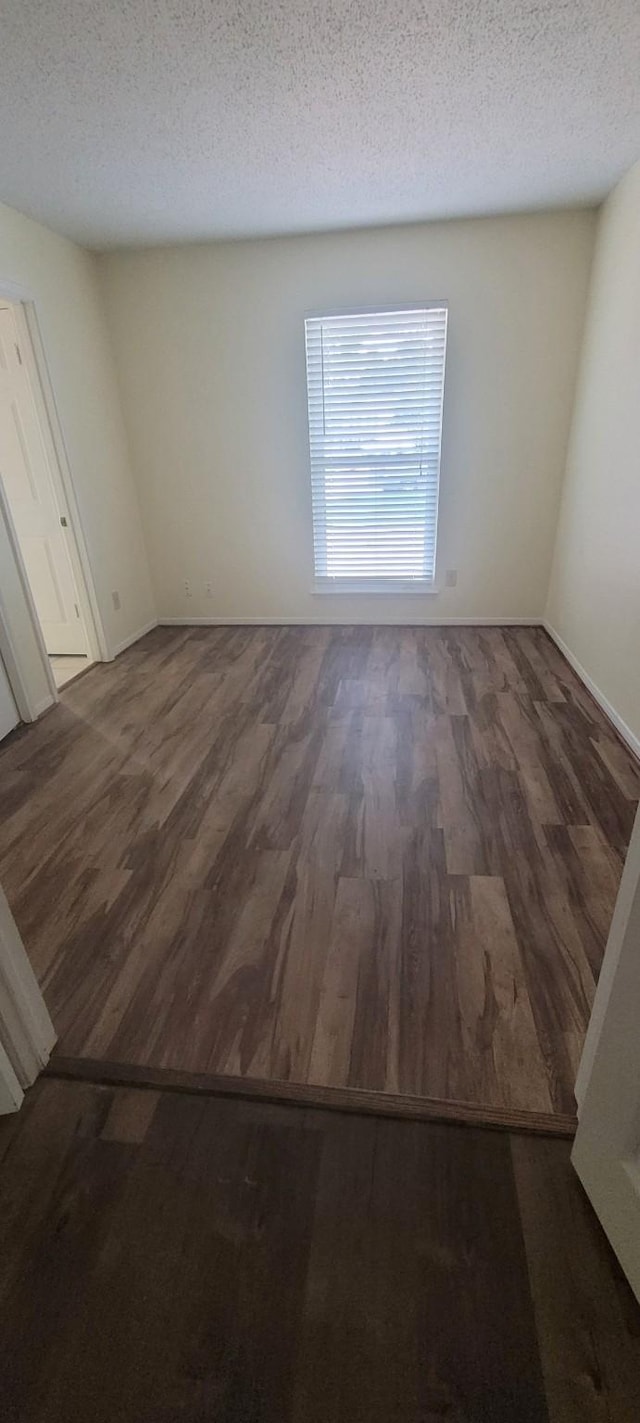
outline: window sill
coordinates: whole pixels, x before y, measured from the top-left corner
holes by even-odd
[[[313,595],[371,595],[415,597],[437,596],[440,590],[436,586],[433,580],[423,580],[381,579],[377,580],[337,579],[316,580],[311,590]]]

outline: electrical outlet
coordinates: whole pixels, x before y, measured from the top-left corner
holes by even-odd
[[[189,580],[184,580],[184,593],[187,598],[190,598],[192,595],[191,584]]]
[[[448,587],[455,587],[457,584],[457,569],[448,569],[445,574],[445,585]]]
[[[113,607],[115,611],[120,611],[121,607],[121,600],[119,592],[115,589],[112,593],[112,597]]]
[[[207,582],[205,586],[205,595],[209,598],[213,597],[212,582]]]

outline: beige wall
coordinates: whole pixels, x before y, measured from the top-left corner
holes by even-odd
[[[154,618],[154,605],[142,532],[137,494],[131,471],[110,346],[96,276],[96,259],[70,242],[12,210],[0,205],[0,290],[9,283],[18,285],[35,303],[95,585],[95,591],[110,652]],[[15,619],[16,637],[26,615],[11,594],[9,600]],[[122,611],[113,610],[112,591],[120,591]],[[34,682],[34,698],[41,695]]]
[[[547,612],[548,620],[571,653],[640,745],[640,163],[631,170],[608,199],[600,219],[585,338],[559,522]]]
[[[99,259],[160,616],[396,621],[469,617],[536,618],[544,611],[595,227],[595,214],[582,211],[415,226],[393,229],[112,254]],[[445,405],[438,570],[458,569],[458,584],[434,597],[313,596],[303,319],[306,310],[447,297],[450,304],[449,349]],[[184,595],[184,579],[192,582],[193,597]]]

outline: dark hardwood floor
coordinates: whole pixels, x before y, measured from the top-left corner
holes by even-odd
[[[463,1102],[492,1111],[572,1114],[572,1088],[640,787],[638,766],[545,633],[536,628],[158,628],[111,664],[97,666],[63,693],[62,703],[35,726],[15,733],[0,747],[0,875],[58,1030],[61,1054],[160,1068]]]
[[[487,1131],[168,1093],[43,1080],[30,1093],[19,1117],[0,1120],[0,1393],[3,1423],[325,1423],[602,1423],[637,1423],[640,1394],[640,1315],[569,1164],[568,1143]]]

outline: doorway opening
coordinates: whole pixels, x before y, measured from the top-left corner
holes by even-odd
[[[69,520],[57,456],[46,415],[28,329],[22,304],[0,296],[0,481],[6,509],[31,595],[32,610],[38,622],[54,685],[58,690],[93,663],[92,642],[83,605],[87,607],[82,571],[73,529]]]

